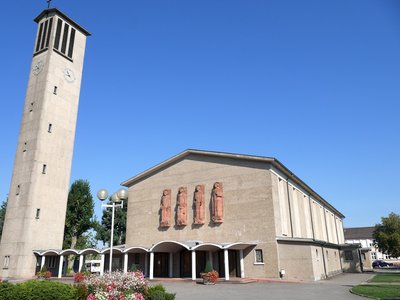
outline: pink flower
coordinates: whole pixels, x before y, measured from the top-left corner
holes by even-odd
[[[136,300],[145,300],[144,296],[140,293],[138,292],[136,292],[134,293]]]
[[[87,300],[96,300],[95,296],[93,294],[89,294],[86,299]]]

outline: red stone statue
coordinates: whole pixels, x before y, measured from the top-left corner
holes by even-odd
[[[178,206],[177,217],[177,225],[179,226],[183,226],[187,225],[187,188],[185,187],[180,187],[178,193],[177,202]]]
[[[163,191],[163,195],[161,199],[161,218],[160,227],[169,227],[171,224],[171,191],[170,189],[166,189]]]
[[[204,219],[205,210],[204,203],[204,185],[197,185],[195,189],[194,197],[195,205],[195,220],[194,224],[199,224],[197,225],[204,224],[205,220]]]
[[[220,182],[215,182],[214,185],[212,192],[212,210],[213,214],[212,219],[214,223],[223,223],[223,190],[222,183]]]

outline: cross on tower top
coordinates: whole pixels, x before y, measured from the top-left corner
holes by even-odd
[[[47,4],[48,4],[48,8],[50,8],[50,5],[52,0],[46,0]]]

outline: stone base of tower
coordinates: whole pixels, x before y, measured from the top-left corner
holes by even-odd
[[[27,255],[15,256],[10,255],[10,258],[8,268],[0,269],[0,278],[5,279],[31,279],[35,277],[37,260],[36,256],[32,253],[31,255]]]

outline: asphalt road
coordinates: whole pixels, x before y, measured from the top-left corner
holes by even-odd
[[[316,299],[330,300],[347,299],[352,299],[359,300],[364,298],[349,293],[349,289],[353,286],[366,281],[374,275],[370,273],[362,274],[341,274],[331,279],[316,282],[300,283],[249,283],[245,284],[219,283],[215,285],[204,285],[191,282],[162,282],[168,292],[176,292],[176,300],[192,300],[249,299],[280,299],[278,300],[287,299],[305,300]],[[151,285],[156,284],[156,282],[152,282]]]

